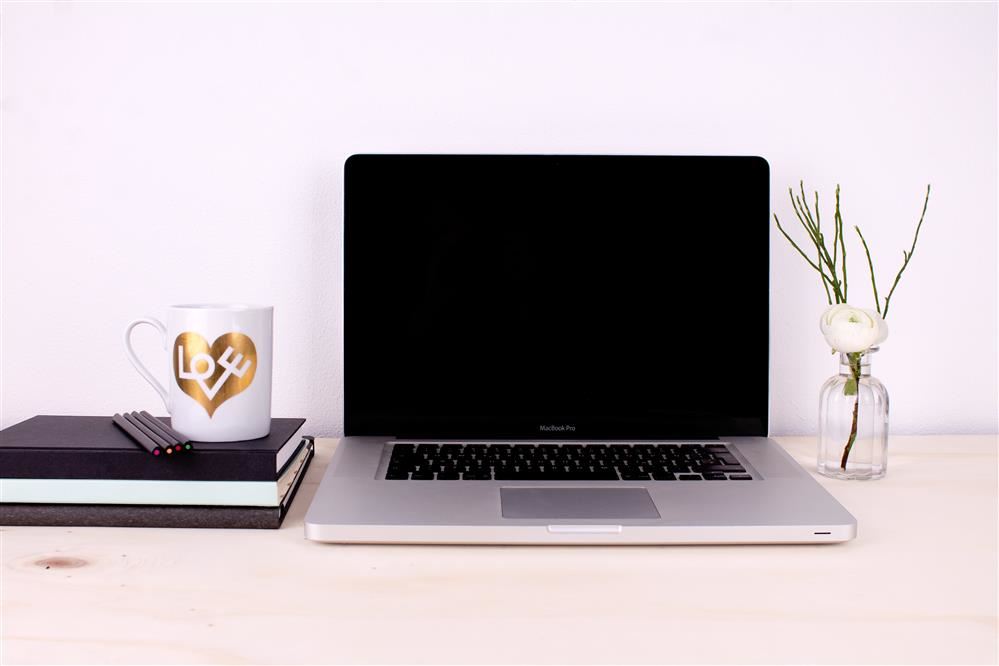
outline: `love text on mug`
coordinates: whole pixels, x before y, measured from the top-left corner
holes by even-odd
[[[257,362],[256,348],[251,338],[241,333],[230,332],[219,336],[211,345],[198,333],[186,331],[176,337],[173,352],[173,366],[175,380],[182,391],[198,402],[206,411],[209,417],[226,401],[251,386],[256,370]]]

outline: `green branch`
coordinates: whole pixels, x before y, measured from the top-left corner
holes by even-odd
[[[815,205],[816,227],[819,232],[819,238],[824,244],[824,238],[821,232],[821,222],[819,204],[819,195],[817,191],[815,191]],[[827,297],[827,304],[832,305],[832,299],[827,285],[823,279],[822,283]],[[818,250],[818,255],[820,259],[820,265],[821,263],[821,250]],[[835,253],[835,244],[834,246],[834,255]]]
[[[876,308],[878,313],[881,314],[881,309],[873,264],[869,248],[867,243],[859,227],[855,225],[855,229],[861,240],[865,251],[870,272],[873,291]]]
[[[828,272],[829,276],[828,284],[833,286],[833,292],[836,297],[836,303],[845,302],[835,265],[832,261],[825,244],[825,240],[817,224],[813,218],[804,198],[799,199],[793,194],[793,189],[789,188],[789,196],[798,219],[808,234],[811,241],[816,248],[820,267],[825,263],[826,270],[819,268],[821,274]],[[803,180],[800,184],[803,194]],[[827,285],[824,280],[823,285]],[[831,304],[831,299],[827,299]]]
[[[833,252],[833,264],[836,265],[838,258],[838,252],[840,239],[841,229],[838,219],[834,214],[834,229]]]
[[[834,290],[838,290],[838,286],[831,281],[829,277],[825,275],[821,268],[813,262],[810,259],[807,255],[790,236],[784,229],[780,223],[775,213],[774,216],[775,221],[779,230],[792,246],[805,260],[811,267],[820,273],[824,285],[832,286]]]
[[[835,194],[835,220],[837,228],[837,235],[839,239],[842,255],[841,254],[842,270],[842,286],[843,303],[847,302],[848,291],[847,272],[847,255],[843,230],[843,223],[840,208],[840,187],[837,183]]]
[[[796,211],[800,210],[799,218],[812,237],[831,272],[835,282],[836,280],[836,274],[828,252],[825,246],[824,238],[821,233],[820,227],[813,217],[804,196],[803,181],[800,182],[802,197],[796,200],[794,195],[792,195],[792,203],[797,203]],[[804,215],[804,219],[800,218]]]
[[[829,304],[847,302],[848,291],[847,272],[847,255],[842,217],[840,207],[840,185],[836,185],[835,198],[833,253],[829,253],[821,227],[821,217],[819,207],[819,193],[815,191],[814,218],[806,196],[802,179],[799,183],[800,196],[789,186],[788,191],[795,214],[815,249],[816,255],[815,261],[795,242],[781,224],[775,213],[774,219],[780,232],[811,268],[818,272]],[[870,273],[876,308],[883,318],[887,317],[891,298],[914,253],[927,208],[931,188],[928,184],[923,207],[910,249],[903,252],[903,263],[884,302],[882,310],[870,249],[859,227],[854,227],[863,245]]]
[[[832,298],[827,284],[825,279],[825,275],[824,271],[821,266],[822,262],[821,254],[821,250],[817,250],[817,259],[819,266],[819,271],[823,279],[822,282],[825,292],[827,299],[827,304],[832,305]]]
[[[885,304],[883,313],[883,317],[887,317],[890,301],[902,275],[914,253],[918,239],[919,233],[926,213],[930,191],[930,186],[928,183],[924,204],[920,218],[915,231],[913,242],[909,251],[903,251],[904,260],[902,265],[885,300]]]

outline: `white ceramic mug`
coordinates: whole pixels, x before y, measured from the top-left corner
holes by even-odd
[[[145,317],[132,321],[125,330],[124,339],[127,356],[136,369],[160,395],[170,415],[172,428],[194,440],[209,442],[249,440],[266,436],[270,431],[271,408],[273,307],[235,304],[177,305],[169,308],[165,325],[155,318]],[[142,324],[152,325],[161,334],[169,368],[169,390],[165,389],[136,355],[130,340],[132,329]]]

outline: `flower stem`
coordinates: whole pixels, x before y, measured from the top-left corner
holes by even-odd
[[[850,453],[857,437],[858,425],[859,391],[853,408],[851,431],[841,459],[841,469],[845,471]]]
[[[859,387],[861,375],[861,360],[863,352],[847,354],[850,362],[851,379],[847,381],[843,391],[845,395],[855,394],[856,398],[853,407],[851,428],[847,443],[846,443],[841,460],[841,469],[845,471],[850,453],[857,437],[858,431],[858,422],[859,402],[860,394]]]

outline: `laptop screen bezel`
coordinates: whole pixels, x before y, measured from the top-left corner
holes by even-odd
[[[386,154],[352,154],[344,163],[343,188],[343,378],[344,432],[346,436],[404,437],[414,439],[572,439],[619,439],[712,438],[723,436],[764,436],[768,435],[770,367],[769,200],[770,176],[769,165],[764,158],[756,156],[593,155],[425,154]],[[762,396],[760,411],[749,418],[718,419],[709,423],[693,422],[679,426],[674,423],[663,423],[661,428],[615,432],[614,423],[599,424],[583,432],[568,432],[558,429],[540,430],[535,422],[523,423],[512,417],[508,423],[498,422],[454,427],[450,415],[427,415],[418,420],[401,420],[378,405],[373,409],[358,403],[351,390],[352,377],[363,370],[351,353],[351,335],[350,304],[352,300],[366,298],[360,287],[351,280],[351,268],[358,259],[351,245],[351,190],[356,178],[356,165],[363,162],[403,158],[414,160],[414,169],[419,169],[419,160],[480,158],[579,159],[606,160],[610,159],[719,160],[743,162],[750,177],[759,179],[761,200],[767,203],[760,206],[760,233],[766,237],[766,260],[765,285],[756,285],[758,293],[765,294],[760,303],[767,313],[766,348],[747,350],[747,354],[766,354],[766,375],[752,378],[754,390]]]

